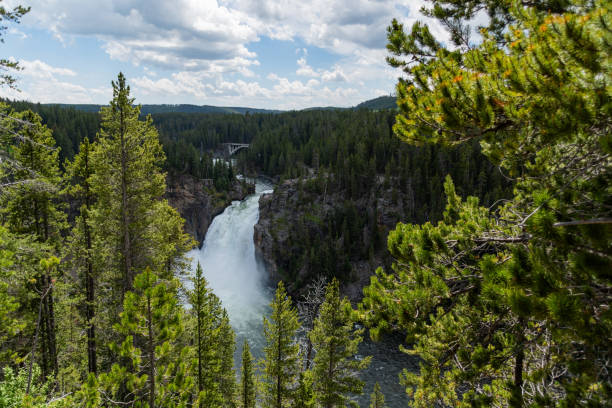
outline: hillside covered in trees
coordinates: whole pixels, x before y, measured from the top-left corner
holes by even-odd
[[[66,108],[0,103],[0,407],[275,407],[339,408],[353,405],[365,386],[358,374],[374,362],[358,350],[366,334],[377,340],[389,332],[403,338],[402,351],[418,358],[419,370],[404,370],[399,379],[414,407],[609,407],[612,400],[612,174],[611,93],[612,17],[609,1],[551,0],[536,2],[430,0],[423,12],[447,31],[448,39],[435,38],[428,26],[418,21],[408,28],[394,19],[388,29],[388,63],[398,70],[397,110],[316,110],[268,114],[221,115],[166,113],[143,117],[123,74],[112,82],[113,98],[97,115]],[[263,358],[255,362],[248,340],[242,346],[240,370],[234,366],[235,336],[227,311],[209,286],[200,264],[191,272],[186,254],[196,243],[184,230],[184,220],[167,200],[167,173],[214,186],[207,194],[228,192],[237,173],[267,175],[278,180],[276,192],[262,197],[255,239],[279,279],[263,322]],[[238,154],[235,166],[213,159],[212,150],[227,141],[250,143],[249,149]],[[372,274],[357,305],[341,295],[341,287]],[[0,86],[15,86],[16,61],[0,58]],[[29,9],[19,6],[0,10],[3,25],[17,22]],[[476,41],[469,26],[483,12],[489,16]],[[369,407],[384,408],[385,399],[377,384]],[[304,290],[298,299],[288,295],[299,286]]]

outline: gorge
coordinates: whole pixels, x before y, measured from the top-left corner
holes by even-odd
[[[274,290],[274,283],[265,264],[256,255],[253,232],[259,217],[259,202],[262,196],[272,193],[274,186],[259,178],[256,183],[256,191],[241,201],[234,201],[219,215],[215,217],[209,228],[201,249],[194,249],[188,254],[192,259],[193,270],[197,261],[202,265],[206,279],[216,295],[220,298],[229,315],[231,324],[236,334],[235,367],[239,368],[242,345],[244,340],[248,340],[255,358],[259,359],[264,357],[262,352],[264,344],[262,317],[268,313]],[[404,367],[414,371],[418,368],[416,359],[399,351],[399,345],[402,340],[401,336],[387,337],[376,343],[370,340],[366,332],[364,340],[360,347],[358,359],[368,355],[373,356],[372,363],[361,375],[366,384],[364,388],[364,394],[357,399],[362,407],[366,407],[375,382],[379,382],[389,408],[405,407],[408,399],[399,381],[398,375]]]

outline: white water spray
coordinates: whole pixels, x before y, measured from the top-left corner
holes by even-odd
[[[199,261],[203,269],[204,275],[213,291],[221,300],[229,315],[231,324],[237,336],[237,356],[245,338],[248,340],[255,356],[260,358],[263,345],[263,316],[267,314],[271,297],[271,289],[266,286],[267,274],[264,266],[256,260],[253,239],[253,228],[257,221],[259,213],[258,202],[261,195],[266,192],[272,192],[272,186],[258,180],[256,184],[256,193],[249,196],[244,201],[235,201],[221,214],[215,217],[208,230],[202,248],[193,250],[188,254],[193,260],[193,271]]]

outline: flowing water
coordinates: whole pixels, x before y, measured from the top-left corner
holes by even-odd
[[[273,290],[268,281],[268,275],[264,265],[256,259],[253,238],[253,228],[258,219],[258,200],[263,193],[272,191],[273,186],[258,179],[256,186],[256,193],[249,196],[244,201],[235,201],[213,220],[206,235],[202,248],[191,251],[194,266],[199,261],[203,268],[205,276],[214,292],[221,300],[229,315],[231,324],[236,333],[237,346],[235,362],[238,370],[243,341],[247,338],[256,359],[263,357],[263,349],[264,343],[262,318],[269,312],[269,304],[273,295]],[[415,360],[398,351],[399,338],[390,338],[377,343],[366,341],[360,346],[360,356],[373,355],[372,362],[369,367],[361,376],[366,383],[363,396],[358,399],[361,407],[369,407],[369,397],[375,382],[379,382],[386,398],[386,404],[389,408],[406,407],[407,398],[404,389],[398,383],[398,374],[403,367],[415,369]]]

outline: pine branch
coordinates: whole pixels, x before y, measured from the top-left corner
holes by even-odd
[[[596,219],[582,220],[577,220],[565,222],[558,222],[553,224],[553,227],[561,227],[570,226],[583,225],[606,224],[612,224],[612,218],[594,218]]]

